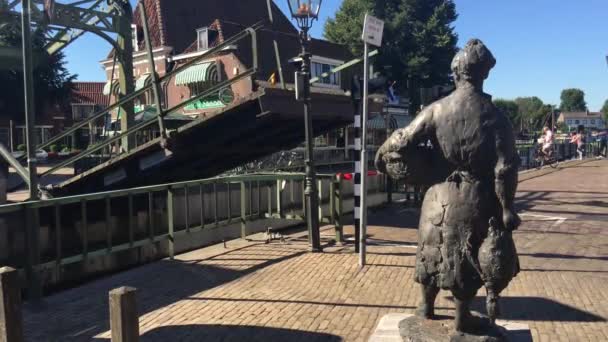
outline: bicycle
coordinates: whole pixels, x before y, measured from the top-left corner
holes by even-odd
[[[542,145],[538,145],[535,150],[534,159],[536,163],[536,170],[540,170],[543,166],[548,165],[552,168],[557,168],[559,164],[559,160],[555,156],[553,147],[550,148],[547,153],[543,152]]]

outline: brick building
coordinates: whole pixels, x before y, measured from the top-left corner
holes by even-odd
[[[268,9],[266,0],[208,0],[204,1],[190,0],[175,1],[169,0],[142,0],[146,8],[156,69],[157,73],[162,76],[224,41],[245,28],[261,21],[268,23],[258,33],[259,70],[256,76],[258,80],[266,81],[274,74],[278,83],[280,77],[273,39],[277,42],[279,59],[284,81],[289,84],[293,82],[293,69],[287,61],[300,52],[297,29],[272,1]],[[245,39],[234,46],[230,46],[217,54],[181,72],[162,84],[162,100],[165,107],[172,107],[203,91],[219,81],[232,78],[252,65],[251,43]],[[179,113],[195,118],[220,110],[232,100],[249,95],[254,88],[254,79],[248,78],[233,84],[227,94],[217,94],[193,103],[182,109]],[[312,38],[310,45],[312,56],[312,77],[316,76],[352,58],[347,49],[340,45]],[[139,12],[136,6],[132,28],[134,42],[134,77],[136,81],[135,90],[140,89],[151,81]],[[106,60],[101,62],[108,78],[103,93],[112,97],[110,102],[115,102],[118,92],[118,71],[111,51]],[[317,86],[340,89],[350,87],[348,75],[335,74],[322,80]],[[150,92],[135,101],[136,112],[154,103]],[[273,14],[274,24],[269,23],[269,13]],[[118,114],[113,113],[114,121]]]
[[[94,114],[105,108],[109,105],[109,96],[104,95],[103,91],[105,84],[104,82],[74,82],[73,88],[70,101],[71,114],[67,120],[72,125],[90,117]],[[106,124],[107,118],[101,118],[94,123],[77,131],[70,139],[66,139],[65,145],[77,148],[83,148],[95,140],[96,136],[101,135]]]
[[[44,143],[52,137],[71,127],[77,122],[86,118],[106,107],[109,103],[109,97],[103,95],[104,82],[73,82],[73,87],[70,95],[69,106],[65,108],[55,104],[47,103],[43,109],[36,111],[35,139],[37,143]],[[0,142],[12,150],[17,150],[19,146],[25,144],[25,128],[23,115],[0,115]],[[90,130],[99,135],[104,125],[103,119],[93,125],[80,130],[56,145],[84,148],[90,143]]]
[[[34,135],[37,142],[43,142],[48,140],[48,139],[62,130],[64,126],[65,117],[64,113],[65,109],[57,105],[47,103],[42,110],[37,109],[36,114],[36,119],[34,129]],[[2,111],[2,107],[0,104],[0,142],[10,150],[17,150],[20,146],[25,144],[25,117],[23,113],[10,113]],[[24,98],[16,99],[22,101]]]
[[[247,78],[231,85],[228,99],[235,101],[251,94],[257,82],[264,82],[264,87],[269,86],[266,81],[272,78],[279,84],[282,78],[288,87],[293,87],[294,67],[287,62],[300,53],[299,31],[273,1],[259,0],[180,0],[142,0],[146,9],[156,71],[160,77],[199,56],[248,27],[263,21],[265,26],[257,31],[259,68],[255,78]],[[251,41],[243,38],[237,45],[230,46],[183,71],[161,84],[161,99],[164,108],[170,108],[204,91],[217,82],[232,78],[252,66]],[[308,44],[311,55],[311,76],[316,77],[354,58],[346,47],[313,37]],[[133,69],[136,91],[151,82],[149,66],[138,7],[135,7],[132,27],[134,40]],[[353,125],[318,135],[315,139],[315,150],[340,150],[348,157],[354,150],[354,131]],[[181,108],[177,113],[192,118],[210,116],[231,104],[219,93]],[[350,90],[353,72],[362,73],[362,66],[357,66],[322,79],[312,86],[326,90]],[[101,63],[108,78],[103,93],[111,97],[110,103],[116,102],[119,89],[118,82],[118,68],[114,61],[114,54],[112,50]],[[378,145],[386,139],[386,114],[374,109],[370,112],[369,133],[369,145]],[[386,109],[392,113],[390,124],[392,128],[403,127],[410,119],[406,107],[399,104]],[[151,108],[154,102],[151,91],[135,100],[135,112]],[[118,113],[114,112],[111,119],[117,123]],[[272,13],[273,23],[270,23],[269,13]]]

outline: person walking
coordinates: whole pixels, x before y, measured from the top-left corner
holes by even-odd
[[[600,153],[599,158],[604,158],[608,157],[608,133],[607,135],[605,131],[600,137],[600,141],[599,152]]]
[[[579,131],[573,134],[570,142],[576,145],[578,158],[580,160],[582,160],[584,155],[584,136],[583,132],[579,128]]]

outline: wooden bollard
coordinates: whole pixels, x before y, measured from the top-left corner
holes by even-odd
[[[120,287],[109,292],[109,305],[110,315],[111,337],[111,342],[135,342],[139,341],[139,324],[136,301],[136,289],[131,287]]]
[[[0,270],[0,342],[24,342],[21,305],[21,295],[18,280],[18,273],[15,269],[8,267],[2,267]]]

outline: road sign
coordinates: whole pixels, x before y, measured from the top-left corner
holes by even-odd
[[[363,41],[369,44],[379,47],[381,46],[384,25],[384,21],[383,21],[368,14],[366,14],[364,24],[362,38]]]

